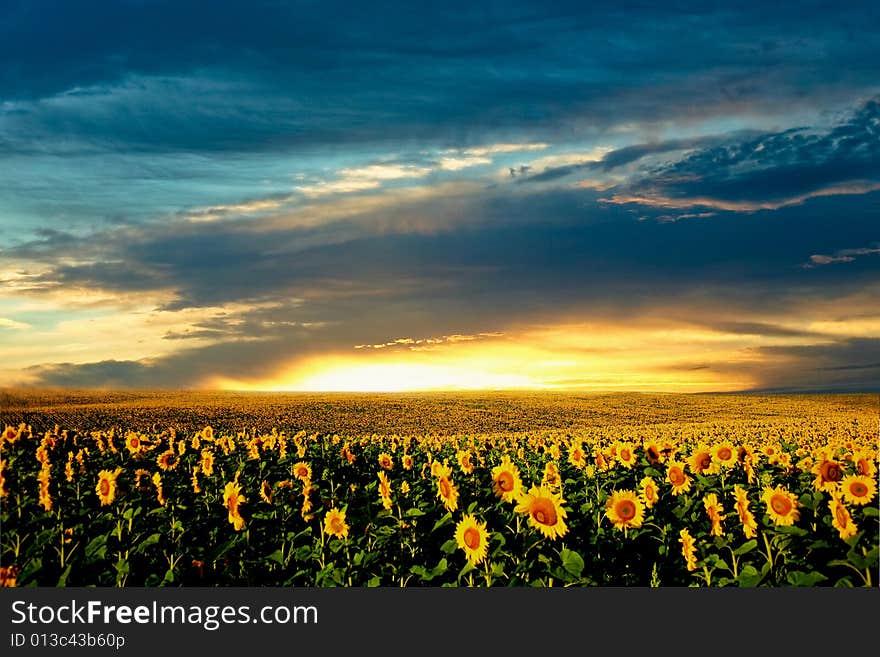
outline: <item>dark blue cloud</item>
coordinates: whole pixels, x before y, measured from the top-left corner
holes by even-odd
[[[215,3],[155,1],[58,3],[38,0],[9,2],[0,22],[0,101],[10,101],[0,136],[15,151],[64,136],[103,146],[148,150],[281,150],[313,145],[416,139],[459,145],[526,129],[549,135],[592,135],[618,122],[684,120],[738,111],[836,104],[877,88],[873,63],[880,53],[874,34],[879,24],[873,2],[849,3],[845,12],[819,2],[707,9],[702,2],[658,6],[568,3],[508,2],[421,4],[406,3],[296,2]]]
[[[699,149],[680,160],[649,168],[632,187],[637,194],[650,194],[672,199],[705,198],[720,201],[735,201],[784,202],[839,185],[880,184],[880,97],[868,100],[848,119],[826,130],[793,129],[737,141],[730,140],[716,147]]]

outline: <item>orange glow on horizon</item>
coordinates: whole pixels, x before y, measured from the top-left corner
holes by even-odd
[[[214,379],[212,385],[226,390],[332,392],[398,392],[476,390],[557,390],[671,392],[713,392],[747,390],[754,382],[733,366],[727,374],[716,371],[701,363],[754,364],[755,357],[750,348],[759,338],[703,330],[659,328],[643,329],[587,325],[565,325],[527,330],[519,334],[443,343],[425,348],[403,343],[398,348],[362,349],[324,355],[290,363],[263,380]]]

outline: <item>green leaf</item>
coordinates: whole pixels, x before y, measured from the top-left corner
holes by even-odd
[[[734,551],[734,555],[739,556],[747,553],[753,550],[757,547],[757,540],[751,539],[738,548]]]
[[[763,576],[756,570],[754,566],[747,564],[740,571],[737,580],[741,587],[753,587],[757,586]]]
[[[381,583],[381,578],[378,575],[374,576],[369,580],[366,585],[368,587],[379,587]]]
[[[878,517],[880,514],[880,510],[876,507],[865,507],[862,512],[865,516],[870,517]]]
[[[164,578],[159,586],[164,586],[172,584],[175,582],[176,578],[175,572],[171,569],[168,569],[165,574]]]
[[[420,517],[426,515],[426,513],[420,509],[416,508],[411,508],[404,514],[408,517]]]
[[[72,564],[68,564],[60,576],[56,585],[58,587],[65,587],[67,584],[67,580],[70,574],[72,568]]]
[[[815,510],[816,506],[816,503],[812,494],[805,491],[798,499],[798,501],[802,506],[811,510]]]
[[[584,561],[580,554],[574,551],[567,549],[563,549],[560,554],[562,561],[562,567],[569,573],[575,577],[580,577],[584,567]]]
[[[458,580],[460,581],[462,577],[476,570],[476,568],[469,559],[465,564],[465,565],[461,570],[458,575]]]
[[[266,557],[267,561],[272,561],[282,566],[284,565],[284,560],[282,551],[279,549]]]
[[[457,547],[457,543],[454,539],[450,539],[442,544],[441,549],[444,553],[449,554],[453,553]]]
[[[105,558],[107,548],[106,543],[108,535],[100,535],[91,540],[85,549],[85,555],[88,560],[92,561],[97,560],[101,560]]]
[[[810,533],[808,531],[802,528],[794,526],[779,526],[775,528],[776,532],[783,534],[796,536],[801,537],[806,536]]]
[[[433,532],[442,527],[452,522],[452,513],[447,513],[436,522],[431,531]]]
[[[813,572],[793,571],[787,575],[787,581],[794,586],[813,586],[820,582],[827,580],[828,578],[824,575],[818,572]]]
[[[138,554],[142,553],[149,547],[159,542],[162,536],[158,533],[154,533],[149,536],[141,541],[140,541],[133,547],[132,552],[134,554]]]

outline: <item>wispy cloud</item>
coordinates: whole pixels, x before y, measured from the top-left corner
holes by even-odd
[[[838,263],[847,263],[855,261],[857,257],[868,255],[873,255],[880,254],[880,248],[874,247],[867,247],[865,248],[843,249],[836,251],[833,255],[815,254],[811,255],[808,262],[802,265],[803,268],[811,268]]]

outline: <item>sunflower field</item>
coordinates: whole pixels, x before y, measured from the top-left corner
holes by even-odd
[[[0,584],[16,586],[465,586],[878,586],[878,454],[876,428],[817,420],[808,427],[785,422],[668,424],[629,429],[614,426],[548,431],[402,435],[353,435],[276,430],[218,431],[207,425],[197,430],[33,430],[28,425],[6,426],[0,438]]]

